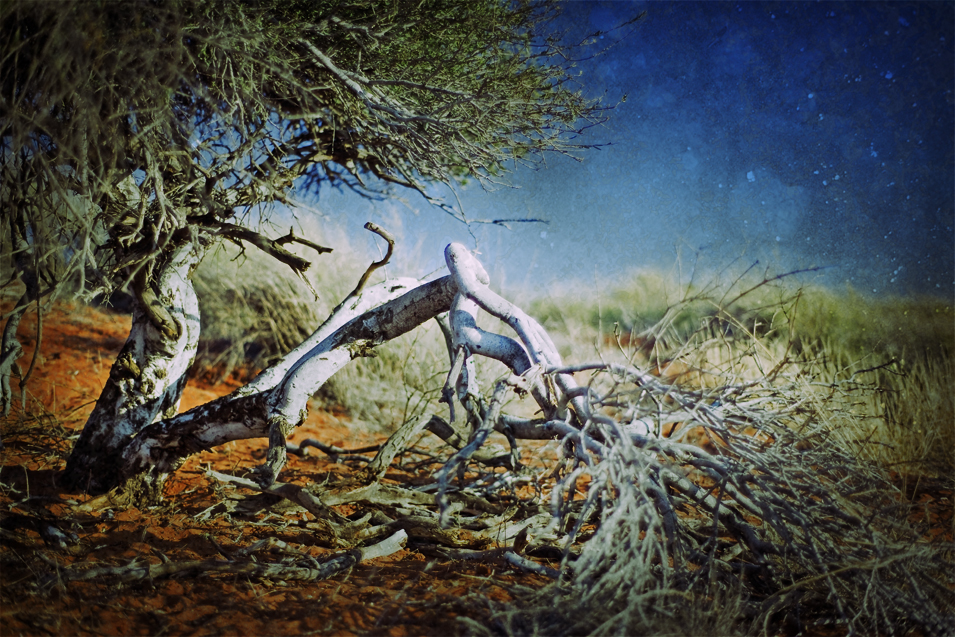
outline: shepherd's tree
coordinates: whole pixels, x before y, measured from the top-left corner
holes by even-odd
[[[432,198],[428,184],[474,179],[491,183],[515,164],[535,164],[545,152],[567,153],[582,147],[578,134],[601,118],[601,106],[583,97],[562,40],[552,29],[558,5],[544,1],[501,2],[497,0],[285,1],[42,2],[14,0],[3,4],[0,111],[4,279],[23,281],[25,291],[4,325],[1,368],[3,412],[12,408],[11,376],[24,385],[33,367],[19,364],[18,324],[26,309],[68,294],[83,299],[125,288],[135,298],[131,334],[70,457],[63,480],[71,487],[97,491],[114,487],[130,476],[129,445],[148,426],[175,416],[199,337],[198,304],[189,276],[210,249],[223,240],[256,246],[302,275],[311,263],[286,249],[295,242],[325,253],[327,249],[293,234],[269,239],[261,229],[274,205],[328,187],[346,188],[368,197],[386,197],[390,189],[411,189],[462,220],[462,212]],[[233,417],[219,412],[216,442],[290,428],[301,421],[306,389],[296,385],[274,395],[264,392],[291,380],[292,357],[248,391],[260,398],[242,418],[242,432],[224,433]],[[364,310],[409,289],[365,293]],[[161,443],[194,451],[213,442],[184,438]],[[139,457],[137,472],[161,460],[155,450]],[[447,311],[453,286],[447,286],[446,302],[421,313]]]

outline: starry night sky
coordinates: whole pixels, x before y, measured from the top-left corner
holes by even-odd
[[[557,282],[611,280],[639,268],[723,271],[741,270],[757,261],[773,275],[806,266],[827,268],[801,276],[801,280],[878,295],[924,293],[952,298],[955,292],[955,8],[952,2],[871,3],[660,2],[576,2],[568,4],[562,24],[575,36],[609,29],[642,9],[648,14],[630,33],[609,32],[599,45],[613,45],[604,55],[580,64],[585,92],[615,106],[606,125],[588,132],[588,141],[609,145],[583,154],[580,162],[554,156],[541,171],[520,169],[510,176],[513,187],[488,193],[474,186],[458,191],[469,219],[493,219],[526,216],[547,219],[549,224],[520,224],[510,230],[482,224],[469,231],[408,194],[401,203],[371,203],[335,193],[323,193],[317,207],[360,237],[362,223],[371,219],[402,231],[419,275],[441,263],[443,245],[453,240],[476,245],[498,286],[548,287]]]

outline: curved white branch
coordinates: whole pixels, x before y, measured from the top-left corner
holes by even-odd
[[[495,293],[488,287],[490,280],[483,266],[461,243],[450,243],[445,250],[446,263],[461,293],[471,299],[481,308],[508,324],[518,335],[526,347],[532,363],[547,366],[561,366],[561,360],[554,344],[542,327],[531,317],[518,307]],[[555,379],[558,387],[564,394],[572,395],[577,387],[576,381],[568,374],[558,374]],[[571,399],[581,418],[585,412],[585,401],[580,396]]]
[[[441,313],[448,311],[457,290],[450,276],[424,284],[351,320],[298,358],[281,381],[269,389],[250,394],[233,393],[174,417],[148,426],[135,437],[123,451],[119,473],[126,478],[151,469],[161,472],[171,471],[187,456],[232,440],[270,435],[271,424],[278,420],[290,428],[299,424],[304,417],[308,398],[336,371],[351,359],[365,354],[376,345],[393,339]]]
[[[476,302],[466,295],[459,293],[455,298],[449,316],[451,323],[454,349],[465,347],[467,352],[487,356],[503,362],[517,375],[521,376],[531,369],[530,359],[524,348],[516,341],[505,336],[489,332],[477,327],[476,318],[479,307]],[[556,411],[555,405],[549,400],[547,391],[539,375],[527,379],[527,384],[522,388],[530,391],[535,400],[548,417],[552,417]],[[469,366],[466,371],[470,391],[473,380],[473,372]]]
[[[237,395],[248,395],[270,389],[277,385],[300,359],[340,328],[356,317],[375,307],[393,300],[421,284],[418,280],[410,278],[400,278],[386,281],[365,289],[353,298],[348,299],[336,308],[316,331],[274,365],[263,371],[249,383],[236,391]]]
[[[463,294],[458,294],[455,298],[449,316],[452,328],[454,348],[465,346],[473,353],[480,354],[501,361],[511,369],[515,374],[520,375],[527,371],[531,366],[527,352],[513,339],[483,330],[476,325],[476,315],[479,308],[475,302]]]
[[[395,338],[448,309],[455,293],[454,283],[449,276],[417,287],[373,311],[367,312],[348,323],[349,329],[340,329],[313,347],[293,364],[280,384],[275,387],[276,393],[272,414],[284,417],[290,422],[298,422],[309,398],[336,372],[351,359],[368,355],[368,351],[379,344]]]

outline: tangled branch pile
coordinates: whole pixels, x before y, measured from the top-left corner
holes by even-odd
[[[929,634],[948,634],[954,606],[951,545],[932,546],[907,519],[908,509],[882,469],[856,458],[830,442],[831,431],[819,417],[826,407],[807,401],[805,379],[773,377],[721,384],[705,391],[690,392],[665,385],[632,367],[593,365],[611,386],[607,392],[589,392],[587,425],[581,431],[594,439],[583,458],[571,456],[549,499],[554,520],[549,528],[565,551],[584,538],[579,555],[568,553],[565,580],[536,597],[531,611],[510,611],[501,622],[514,634],[636,634],[673,628],[673,615],[698,622],[684,627],[688,634],[736,631],[740,621],[771,634],[784,622],[804,630],[818,623],[831,623],[850,633],[904,634],[913,629]],[[681,428],[668,438],[644,434],[643,423],[653,423],[651,435],[669,421],[681,421]],[[709,450],[685,441],[689,432],[713,442]],[[588,484],[584,501],[571,498],[580,480]],[[697,616],[684,610],[688,600],[700,606]],[[612,419],[599,413],[607,406],[617,413]],[[582,529],[592,526],[593,532],[581,539]]]
[[[673,612],[684,618],[687,599],[700,604],[697,627],[683,626],[689,633],[739,631],[740,623],[771,633],[783,622],[802,629],[828,621],[849,633],[948,634],[953,617],[955,590],[951,543],[931,544],[908,518],[909,509],[889,480],[885,467],[869,462],[835,441],[831,413],[842,408],[844,382],[826,382],[807,359],[797,366],[788,349],[773,356],[757,327],[733,318],[732,308],[720,308],[709,325],[683,344],[684,359],[708,350],[710,366],[698,378],[698,385],[668,382],[635,366],[603,362],[565,367],[556,359],[545,334],[529,316],[481,291],[472,297],[488,311],[514,327],[539,370],[537,375],[512,362],[511,388],[532,392],[541,404],[546,418],[534,422],[502,415],[503,382],[486,406],[468,408],[472,423],[471,444],[449,460],[436,475],[441,488],[493,428],[514,440],[550,436],[560,440],[564,459],[556,469],[557,481],[539,499],[550,519],[527,524],[532,549],[546,544],[563,551],[562,579],[520,609],[505,611],[497,628],[518,634],[637,634],[673,628]],[[458,326],[455,343],[466,351],[487,353],[491,334],[462,336],[473,320],[459,311],[467,302],[457,300],[450,316]],[[589,387],[575,389],[569,373],[591,371]],[[537,395],[546,387],[562,398],[548,404]],[[458,388],[467,407],[470,388]]]
[[[464,247],[453,243],[446,251],[451,276],[408,292],[405,296],[362,315],[314,347],[300,348],[250,386],[267,387],[261,380],[287,369],[314,367],[311,383],[338,369],[335,350],[347,357],[393,333],[381,316],[399,324],[413,307],[417,323],[437,313],[447,286],[454,286],[447,323],[452,364],[443,398],[450,408],[451,420],[430,413],[401,427],[362,472],[367,485],[345,493],[271,483],[285,461],[284,427],[271,422],[269,459],[253,481],[221,478],[289,499],[320,517],[329,541],[349,546],[404,529],[415,539],[447,546],[445,556],[482,557],[460,547],[480,548],[496,540],[519,566],[549,572],[526,558],[538,556],[560,557],[559,580],[516,610],[501,610],[498,629],[519,634],[637,633],[671,626],[673,614],[692,600],[700,609],[698,630],[739,630],[741,625],[771,632],[786,623],[802,628],[829,621],[850,632],[945,634],[953,613],[952,546],[927,541],[885,470],[836,442],[832,414],[842,408],[844,386],[823,378],[808,359],[798,362],[781,340],[775,346],[724,308],[682,348],[685,361],[705,350],[711,367],[692,370],[697,382],[665,380],[644,364],[600,362],[565,367],[545,330],[522,310],[490,291],[484,269]],[[448,458],[430,457],[440,465],[430,485],[414,490],[379,483],[389,465],[425,428],[459,449]],[[511,371],[486,394],[478,386],[474,366],[477,355],[504,361]],[[557,440],[559,455],[556,465],[522,464],[522,441]],[[511,393],[534,398],[542,417],[530,420],[506,414]],[[479,307],[513,327],[517,340],[476,327]],[[357,521],[336,515],[330,506],[361,502]],[[490,451],[485,445],[494,431],[505,436],[512,449]],[[217,421],[201,413],[179,417],[179,434],[200,420]],[[385,336],[357,339],[354,325],[382,329]],[[141,433],[139,448],[147,448],[155,426]],[[590,373],[588,386],[579,388],[573,374]],[[167,440],[177,431],[175,419],[162,427]],[[520,484],[535,486],[533,492],[519,495]],[[465,416],[455,419],[455,404]]]

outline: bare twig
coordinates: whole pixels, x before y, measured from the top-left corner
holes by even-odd
[[[364,227],[385,239],[388,245],[387,253],[378,261],[374,262],[368,267],[359,280],[354,289],[346,298],[356,297],[362,290],[373,272],[387,264],[392,256],[395,242],[393,237],[388,232],[371,222],[367,222]]]
[[[59,569],[57,573],[48,577],[42,588],[46,588],[57,582],[88,581],[99,579],[114,579],[124,583],[159,579],[179,574],[208,575],[220,573],[275,580],[320,581],[334,576],[365,560],[388,556],[402,549],[407,539],[407,532],[399,530],[386,539],[368,547],[346,551],[320,562],[308,556],[304,556],[293,564],[265,564],[254,562],[220,561],[204,561],[168,562],[150,565],[138,565],[134,562],[126,566],[82,568],[77,566]]]

